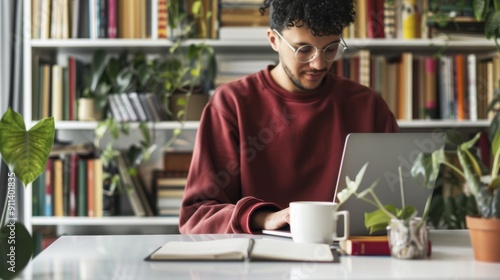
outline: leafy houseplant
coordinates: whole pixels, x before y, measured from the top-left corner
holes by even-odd
[[[500,252],[497,251],[500,244],[500,178],[499,174],[500,166],[500,129],[494,136],[491,146],[491,151],[493,155],[493,164],[490,170],[484,166],[474,146],[479,138],[481,133],[476,134],[471,140],[464,141],[461,135],[455,131],[451,131],[447,132],[446,137],[447,143],[456,146],[456,153],[460,164],[456,164],[449,160],[444,151],[444,147],[430,154],[421,154],[421,158],[428,160],[419,162],[413,167],[427,170],[425,177],[437,176],[441,164],[448,166],[460,176],[464,178],[471,194],[474,198],[477,206],[478,216],[466,216],[466,222],[467,226],[470,230],[471,237],[476,260],[500,262]],[[478,227],[487,230],[483,232],[476,229]],[[491,241],[490,237],[497,238]],[[487,242],[482,245],[481,241]],[[487,253],[487,255],[482,255],[482,253]],[[474,237],[478,237],[477,241]]]
[[[1,187],[0,191],[4,191],[5,186],[6,200],[1,208],[3,209],[0,224],[0,253],[0,279],[11,279],[21,272],[28,263],[34,251],[34,243],[28,231],[22,223],[17,221],[16,189],[16,178],[20,180],[25,186],[32,182],[44,171],[54,140],[55,128],[53,118],[45,118],[41,120],[29,130],[27,132],[22,116],[9,108],[0,121],[0,153],[4,161],[9,167],[8,181],[7,185]]]
[[[149,59],[146,55],[138,53],[133,56],[123,53],[117,58],[109,57],[102,51],[96,53],[93,64],[98,71],[92,75],[92,79],[98,80],[90,85],[97,85],[97,94],[104,97],[110,94],[135,92],[140,93],[154,93],[160,101],[162,107],[167,113],[170,119],[179,121],[181,127],[174,129],[172,136],[163,147],[163,151],[167,149],[174,143],[181,133],[188,116],[189,99],[195,91],[207,92],[213,85],[216,71],[215,55],[212,47],[202,42],[197,42],[187,45],[186,41],[193,36],[197,21],[203,32],[206,28],[206,23],[212,15],[206,13],[201,0],[192,1],[192,11],[184,11],[181,7],[184,1],[168,1],[168,22],[170,29],[177,35],[170,37],[172,44],[167,53],[161,53],[154,59]],[[112,138],[102,150],[101,158],[105,167],[114,163],[119,152],[114,145],[121,135],[130,135],[130,124],[126,122],[121,123],[109,114],[106,119],[98,123],[94,145],[99,148],[101,141],[107,132],[111,133]],[[147,161],[157,148],[151,131],[156,126],[150,125],[145,122],[139,122],[138,127],[142,136],[140,143],[131,145],[128,149],[127,154],[132,166],[131,174],[136,174],[136,167],[143,161]],[[101,98],[101,109],[106,107],[106,98]],[[118,176],[113,176],[112,189],[118,180]],[[172,100],[176,100],[176,104],[169,104]],[[177,108],[175,112],[171,111],[173,107]],[[203,38],[207,36],[197,36]]]
[[[398,208],[392,204],[384,205],[375,192],[375,188],[378,184],[379,180],[375,181],[366,189],[358,193],[359,182],[355,183],[346,178],[347,183],[347,187],[338,194],[339,201],[345,200],[347,196],[353,194],[358,198],[378,208],[371,213],[365,213],[365,226],[373,233],[377,231],[388,229],[389,245],[391,249],[391,255],[396,258],[406,259],[423,258],[427,257],[428,243],[428,230],[426,224],[432,193],[429,193],[424,212],[420,218],[417,218],[417,212],[416,208],[405,204],[403,187],[402,183],[400,184],[401,190],[402,207]],[[432,183],[434,178],[429,178],[429,182],[422,182],[425,187],[432,188]],[[421,171],[412,169],[412,176],[418,177]],[[358,174],[356,181],[358,181],[358,177],[362,176],[368,164],[365,164],[362,169],[363,173]],[[400,182],[402,181],[401,167],[399,170]]]

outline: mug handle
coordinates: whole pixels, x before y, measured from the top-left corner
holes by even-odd
[[[345,210],[343,211],[337,211],[335,214],[335,222],[336,224],[338,220],[338,216],[344,216],[344,220],[343,218],[344,224],[344,232],[343,236],[339,237],[337,235],[335,231],[334,236],[334,240],[338,241],[347,240],[349,237],[350,230],[349,225],[349,212]]]

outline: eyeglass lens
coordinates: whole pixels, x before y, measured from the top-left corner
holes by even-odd
[[[336,60],[342,56],[344,52],[344,48],[345,48],[342,44],[338,43],[334,43],[319,51],[323,53],[323,57],[326,61],[331,62]],[[309,45],[305,45],[300,47],[296,50],[296,57],[299,62],[309,62],[313,60],[318,54],[318,50],[316,47]]]

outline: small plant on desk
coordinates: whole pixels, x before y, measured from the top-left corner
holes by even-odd
[[[388,229],[389,244],[391,248],[391,254],[393,257],[406,259],[421,258],[428,256],[428,231],[426,222],[429,211],[432,192],[429,193],[424,211],[421,217],[417,217],[418,212],[415,207],[405,204],[404,191],[402,178],[401,169],[399,169],[402,207],[398,208],[392,204],[384,205],[375,192],[375,187],[379,184],[379,179],[372,183],[371,186],[359,193],[358,188],[360,184],[356,184],[347,178],[347,188],[338,194],[339,201],[347,194],[353,194],[358,198],[378,208],[372,212],[365,213],[365,226],[373,233],[382,230]],[[425,187],[432,188],[435,177],[427,177],[428,181],[422,182]],[[411,170],[414,177],[418,177],[422,170],[416,168]],[[363,169],[367,167],[366,163]]]

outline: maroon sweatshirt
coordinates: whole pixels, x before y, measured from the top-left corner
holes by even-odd
[[[399,132],[395,118],[379,94],[369,88],[331,74],[327,75],[323,84],[313,92],[301,94],[288,92],[275,83],[271,77],[269,68],[219,87],[205,108],[200,123],[180,215],[180,233],[252,233],[250,226],[250,215],[257,209],[268,209],[277,210],[288,207],[290,202],[299,200],[332,201],[334,195],[345,139],[350,132]]]

